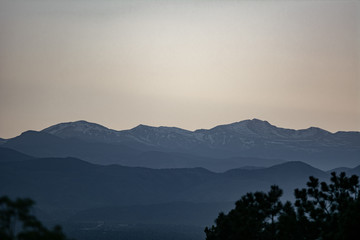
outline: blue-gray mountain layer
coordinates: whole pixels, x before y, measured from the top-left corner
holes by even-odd
[[[248,165],[253,166],[268,166],[285,161],[302,161],[322,169],[327,170],[338,167],[353,167],[360,164],[360,132],[340,132],[332,133],[319,128],[312,127],[307,129],[297,130],[280,128],[272,125],[266,121],[253,119],[215,127],[207,130],[203,129],[193,131],[189,131],[173,127],[155,127],[140,125],[130,130],[116,131],[97,124],[81,121],[57,124],[38,132],[32,131],[26,132],[15,138],[6,140],[1,146],[18,150],[24,153],[40,157],[64,157],[69,156],[81,158],[90,162],[102,164],[118,163],[124,165],[160,168],[195,167],[204,167],[214,171],[223,171]]]

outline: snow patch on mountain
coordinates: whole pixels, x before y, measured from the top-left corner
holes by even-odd
[[[85,137],[83,136],[92,137],[97,137],[104,138],[104,136],[115,136],[117,135],[117,131],[109,129],[101,125],[81,120],[81,121],[62,123],[49,127],[41,131],[44,132],[64,138],[68,138]]]

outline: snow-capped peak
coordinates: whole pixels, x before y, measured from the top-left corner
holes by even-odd
[[[108,134],[114,131],[107,128],[98,124],[92,123],[82,120],[79,121],[62,123],[47,128],[41,131],[51,134],[59,136],[65,137],[69,134],[74,134],[93,135],[97,135],[106,133]]]

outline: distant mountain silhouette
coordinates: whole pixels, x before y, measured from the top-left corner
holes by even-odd
[[[280,128],[272,125],[268,122],[256,119],[252,120],[246,120],[230,124],[218,126],[208,130],[203,129],[194,131],[189,131],[173,127],[153,127],[141,125],[129,130],[119,131],[111,130],[100,126],[82,121],[78,122],[58,124],[43,131],[67,138],[72,137],[76,137],[84,140],[101,141],[121,143],[135,148],[146,149],[169,152],[180,152],[210,157],[216,157],[220,158],[241,156],[246,157],[267,158],[304,161],[314,166],[325,168],[332,168],[343,166],[353,167],[359,164],[360,148],[360,132],[338,132],[334,134],[319,128],[312,127],[302,130],[296,130]],[[338,160],[342,158],[342,164],[338,166]],[[66,137],[64,131],[65,125],[67,130]]]
[[[348,170],[346,173],[349,175],[358,175],[360,178],[360,165],[356,167]]]
[[[342,172],[346,172],[346,173],[351,170],[352,170],[352,168],[344,167],[337,167],[339,168],[335,168],[327,171],[327,173],[335,172],[339,173]]]
[[[285,162],[279,159],[266,159],[250,157],[240,157],[226,158],[222,159],[195,155],[186,153],[168,152],[152,151],[148,151],[140,154],[132,158],[117,162],[126,166],[138,166],[152,168],[187,168],[202,167],[212,171],[219,172],[223,172],[234,168],[238,168],[246,166],[257,167],[268,167],[277,164]]]
[[[2,146],[40,157],[64,157],[68,156],[77,157],[95,163],[103,164],[116,163],[131,166],[140,166],[157,168],[172,167],[205,167],[212,170],[221,171],[248,165],[259,166],[268,166],[285,161],[301,161],[326,170],[339,167],[354,167],[360,163],[360,132],[343,132],[331,133],[322,129],[313,127],[301,130],[295,130],[276,127],[265,121],[253,119],[215,127],[208,130],[202,129],[194,131],[189,131],[174,127],[154,127],[141,125],[129,130],[118,131],[109,129],[98,124],[82,121],[62,123],[46,128],[40,132],[28,131],[15,138],[7,140]],[[253,159],[254,165],[247,160]],[[259,165],[260,161],[264,165]]]
[[[77,138],[89,141],[118,143],[137,142],[145,145],[154,146],[175,148],[182,147],[190,147],[186,143],[190,144],[218,146],[235,144],[245,148],[253,146],[256,143],[242,140],[250,139],[275,140],[289,144],[287,141],[301,141],[304,146],[315,143],[320,146],[339,146],[339,144],[352,144],[359,147],[360,141],[360,132],[338,132],[334,134],[319,128],[312,127],[302,130],[298,130],[279,128],[270,124],[269,122],[256,119],[252,120],[246,120],[230,124],[218,126],[208,130],[202,129],[194,131],[189,131],[174,127],[154,127],[141,125],[129,130],[118,131],[109,129],[98,124],[81,121],[58,124],[45,129],[41,132],[46,132],[50,134],[64,138]]]
[[[69,138],[65,139],[45,132],[27,131],[17,137],[7,140],[7,142],[1,146],[19,151],[37,157],[74,157],[84,159],[90,162],[100,164],[119,164],[127,166],[136,166],[154,168],[177,168],[204,167],[210,170],[217,171],[225,171],[230,169],[249,165],[254,166],[269,166],[284,162],[283,160],[277,159],[265,159],[250,157],[238,157],[222,159],[177,152],[144,151],[149,148],[139,149],[133,148],[125,145],[100,142],[88,141],[76,138]]]
[[[32,159],[33,157],[22,153],[12,149],[0,147],[0,162],[5,162],[10,161],[8,162],[16,161],[20,161]]]
[[[13,149],[37,157],[67,157],[71,156],[86,159],[93,159],[107,163],[114,163],[118,161],[118,159],[127,158],[139,154],[140,151],[124,145],[116,145],[112,144],[89,142],[74,138],[65,139],[45,132],[29,131],[23,133],[19,136],[8,140],[0,146]]]
[[[185,207],[188,211],[189,216],[201,216],[199,222],[205,223],[207,214],[198,211],[205,211],[204,208],[197,208],[195,203],[201,204],[210,203],[219,206],[216,210],[222,210],[220,206],[229,206],[229,202],[234,202],[247,192],[258,190],[267,191],[272,184],[277,184],[285,191],[284,200],[292,197],[294,188],[305,186],[308,176],[313,175],[323,180],[328,178],[329,174],[301,162],[290,162],[267,168],[249,170],[243,169],[237,169],[221,173],[215,173],[202,168],[172,169],[163,169],[159,170],[146,168],[132,167],[127,167],[116,165],[104,166],[93,164],[74,158],[41,158],[21,161],[0,163],[0,193],[15,197],[29,197],[35,200],[41,211],[57,218],[67,219],[80,211],[91,211],[87,214],[93,214],[91,209],[102,209],[106,207],[117,208],[120,212],[136,205],[152,205],[171,204],[177,202],[183,202]],[[145,215],[134,216],[133,222],[151,213],[150,206],[142,209],[147,209]],[[173,222],[177,222],[175,214]],[[113,214],[110,218],[117,218]],[[215,215],[209,221],[214,219]]]

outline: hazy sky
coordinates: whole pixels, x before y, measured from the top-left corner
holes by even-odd
[[[132,128],[141,123],[156,126],[176,126],[191,130],[253,118],[260,118],[278,126],[298,129],[316,126],[332,131],[345,130],[360,130],[360,1],[350,1],[182,1],[61,0],[0,0],[0,138],[13,137],[28,129],[39,130],[56,123],[83,119],[101,124],[117,130]]]

